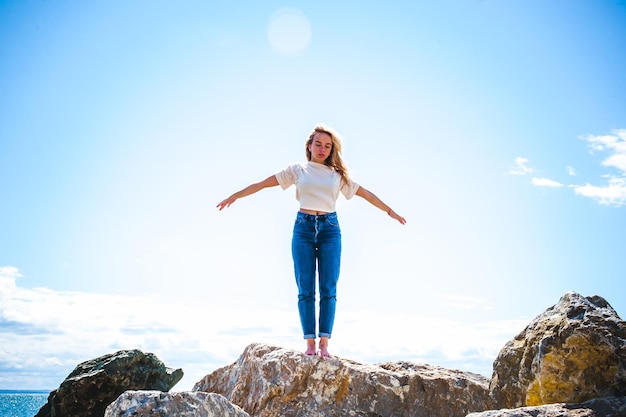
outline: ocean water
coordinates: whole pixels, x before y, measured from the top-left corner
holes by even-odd
[[[0,417],[33,417],[46,402],[49,394],[49,392],[36,391],[16,391],[0,390]]]

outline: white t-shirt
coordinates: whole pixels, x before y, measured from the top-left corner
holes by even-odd
[[[296,184],[296,198],[300,203],[300,208],[310,210],[328,212],[335,212],[335,204],[340,191],[344,195],[346,199],[351,199],[357,192],[359,185],[351,180],[346,184],[342,181],[341,175],[331,168],[323,164],[308,161],[307,163],[298,163],[292,164],[280,172],[275,175],[279,184],[283,190],[288,188],[292,185]]]

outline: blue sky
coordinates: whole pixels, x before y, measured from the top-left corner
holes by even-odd
[[[229,194],[304,158],[304,140],[316,122],[328,123],[344,136],[344,156],[355,180],[378,195],[409,221],[403,227],[359,198],[337,202],[344,246],[336,322],[330,353],[368,363],[402,359],[487,374],[500,348],[567,291],[604,296],[620,315],[626,311],[623,283],[626,240],[626,4],[622,1],[518,1],[313,2],[139,1],[0,1],[0,378],[0,388],[54,389],[78,362],[120,349],[139,348],[156,354],[170,366],[182,367],[187,375],[175,389],[188,389],[204,375],[235,360],[248,343],[261,342],[302,349],[290,252],[291,230],[297,206],[293,190],[267,189],[219,213],[214,206]]]

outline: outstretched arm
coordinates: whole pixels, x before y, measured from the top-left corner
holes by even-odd
[[[254,183],[239,191],[233,194],[221,202],[216,206],[220,211],[234,203],[237,199],[248,196],[257,192],[265,188],[271,187],[279,185],[278,181],[275,175],[273,175],[258,183]]]
[[[401,216],[396,213],[392,209],[373,193],[361,186],[360,185],[355,195],[363,198],[370,203],[376,207],[386,212],[389,216],[398,221],[402,224],[406,224],[406,220]]]

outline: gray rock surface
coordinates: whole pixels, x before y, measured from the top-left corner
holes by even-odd
[[[74,370],[49,396],[47,404],[43,406],[35,417],[102,417],[107,406],[126,390],[151,390],[168,391],[183,377],[183,370],[166,367],[156,356],[150,353],[144,353],[139,350],[124,350],[81,363]]]
[[[626,397],[605,397],[587,401],[583,403],[573,404],[560,403],[540,406],[535,406],[512,409],[505,409],[488,411],[469,414],[467,417],[626,417]]]
[[[461,417],[472,411],[479,411],[493,408],[488,391],[488,379],[480,375],[426,365],[418,365],[407,362],[397,362],[375,365],[365,365],[339,358],[324,358],[317,356],[307,356],[299,352],[261,344],[249,345],[237,361],[208,375],[196,384],[193,390],[219,393],[255,417],[303,416],[312,417],[355,416],[386,416],[401,417],[418,416],[441,417]]]
[[[197,392],[188,392],[166,393],[158,391],[127,391],[108,406],[105,412],[105,417],[234,417],[249,417],[249,414],[231,403],[221,395],[213,393]]]

